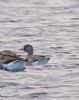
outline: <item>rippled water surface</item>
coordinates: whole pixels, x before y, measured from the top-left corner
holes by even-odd
[[[44,54],[49,55],[51,56],[50,60],[48,64],[43,66],[26,66],[26,70],[23,72],[19,72],[11,73],[13,72],[0,71],[0,100],[79,100],[79,0],[0,0],[0,50],[9,49],[17,51],[17,50],[25,44],[29,43],[32,44],[35,50],[35,54]]]

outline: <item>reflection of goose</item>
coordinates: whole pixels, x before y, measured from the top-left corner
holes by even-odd
[[[11,62],[7,64],[0,64],[0,69],[3,70],[15,72],[18,71],[23,71],[25,68],[26,62],[23,60],[18,60]]]
[[[47,64],[49,60],[49,57],[48,56],[40,55],[33,55],[34,50],[32,46],[28,44],[26,45],[21,49],[19,50],[22,50],[28,53],[27,54],[26,60],[28,60],[28,63],[33,65],[42,64]]]

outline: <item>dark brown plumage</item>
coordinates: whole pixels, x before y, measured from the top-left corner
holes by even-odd
[[[20,58],[20,55],[18,55],[14,52],[10,50],[3,50],[5,51],[1,51],[0,54],[0,63],[8,63],[15,60]]]

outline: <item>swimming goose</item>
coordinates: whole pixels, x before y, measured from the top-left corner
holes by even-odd
[[[27,56],[25,60],[28,61],[28,65],[32,64],[33,65],[47,64],[50,58],[48,56],[40,55],[34,55],[33,52],[34,54],[34,50],[32,46],[33,45],[28,44],[26,45],[21,49],[19,50],[22,50],[26,52],[27,52]]]
[[[7,63],[11,62],[15,60],[20,59],[20,55],[18,55],[14,52],[10,50],[3,50],[5,51],[1,51],[0,54],[0,63],[4,64]]]
[[[24,46],[23,49],[19,49],[24,51],[27,52],[27,57],[25,59],[20,57],[20,55],[18,55],[14,52],[9,50],[5,50],[1,52],[0,53],[0,69],[2,70],[13,71],[11,72],[19,71],[23,71],[24,70],[26,65],[34,65],[47,64],[49,60],[49,57],[47,56],[39,55],[35,55],[33,54],[34,50],[32,46],[28,44]]]

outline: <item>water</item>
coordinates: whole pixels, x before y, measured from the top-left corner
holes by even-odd
[[[0,71],[0,100],[52,100],[79,100],[79,43],[79,0],[0,0],[0,50],[9,49],[17,51],[18,49],[24,45],[29,43],[32,44],[35,50],[35,54],[42,54],[51,55],[51,58],[48,64],[43,66],[26,66],[26,70],[23,72],[17,72],[11,73],[13,72]]]

